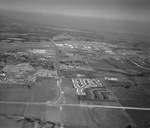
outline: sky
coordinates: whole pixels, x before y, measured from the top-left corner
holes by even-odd
[[[127,20],[132,21],[149,22],[150,12],[149,8],[150,4],[149,0],[0,0],[0,8],[18,11],[32,12],[36,12],[48,14],[57,15],[76,17],[98,18],[109,19]]]

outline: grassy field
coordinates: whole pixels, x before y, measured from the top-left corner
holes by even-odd
[[[46,105],[40,105],[36,104],[38,105],[34,104],[27,104],[26,110],[24,115],[25,117],[36,118],[44,120],[46,120]]]
[[[56,99],[59,92],[58,93],[57,83],[56,79],[48,79],[50,80],[45,80],[35,83],[32,85],[31,84],[31,88],[28,88],[24,86],[23,87],[20,85],[8,85],[10,86],[5,85],[1,86],[0,92],[1,96],[0,94],[0,100],[3,101],[9,101],[26,102],[43,102],[52,101]]]
[[[15,120],[3,118],[0,117],[0,127],[3,128],[22,128],[23,122],[18,122]]]
[[[146,108],[150,108],[150,101],[140,100],[129,100],[121,99],[117,101],[119,101],[119,102],[122,106],[131,107],[137,107]]]
[[[19,118],[24,116],[25,111],[26,107],[26,105],[14,104],[4,104],[0,103],[0,128],[21,128],[23,123],[23,122],[16,121],[20,119]]]
[[[117,88],[113,89],[115,88],[109,88],[114,94],[117,98],[118,99],[124,99],[129,100],[127,99],[132,100],[144,100],[142,101],[146,100],[145,101],[150,99],[150,96],[148,95],[143,91],[132,90],[124,89],[120,88],[122,89]]]
[[[87,128],[87,125],[85,117],[83,111],[80,107],[72,107],[64,106],[62,109],[62,121],[64,124],[65,128]]]
[[[65,101],[65,103],[72,104],[78,104],[79,103],[77,94],[76,93],[75,87],[74,89],[72,82],[71,83],[71,79],[65,78],[63,78],[62,81],[61,85],[62,83],[62,89],[64,93]]]
[[[58,106],[48,106],[46,109],[46,121],[49,121],[59,123],[61,122],[61,116],[60,107]]]
[[[0,103],[0,114],[16,115],[20,116],[24,116],[25,111],[26,107],[26,105],[18,104],[12,104],[14,103],[10,104],[6,104]]]
[[[150,128],[150,111],[146,111],[134,110],[127,110],[127,112],[135,122],[139,128]]]
[[[93,108],[92,110],[94,115],[95,115],[96,120],[98,125],[100,126],[98,127],[107,128],[128,128],[128,126],[132,126],[132,128],[135,128],[135,126],[129,118],[125,113],[123,110],[113,109],[103,109]]]

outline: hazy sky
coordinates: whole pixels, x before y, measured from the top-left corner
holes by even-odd
[[[130,20],[135,21],[133,20],[140,21],[148,21],[149,13],[149,2],[150,4],[149,0],[0,0],[0,8],[1,8],[26,11],[39,12],[54,14],[70,16],[81,17],[97,18],[116,19],[123,19]]]

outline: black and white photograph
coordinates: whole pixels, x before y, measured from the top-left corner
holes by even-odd
[[[150,0],[0,0],[0,128],[150,128]]]

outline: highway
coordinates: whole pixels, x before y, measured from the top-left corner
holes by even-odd
[[[101,105],[97,105],[83,104],[64,104],[58,103],[54,104],[56,103],[41,102],[14,102],[0,101],[0,104],[8,104],[8,105],[12,104],[16,104],[20,105],[18,104],[23,105],[40,105],[53,106],[57,106],[62,107],[63,106],[78,107],[82,107],[97,108],[101,108],[116,109],[121,109],[126,110],[124,109],[139,110],[143,110],[150,111],[150,108],[136,107],[131,107],[117,106],[113,106]]]

